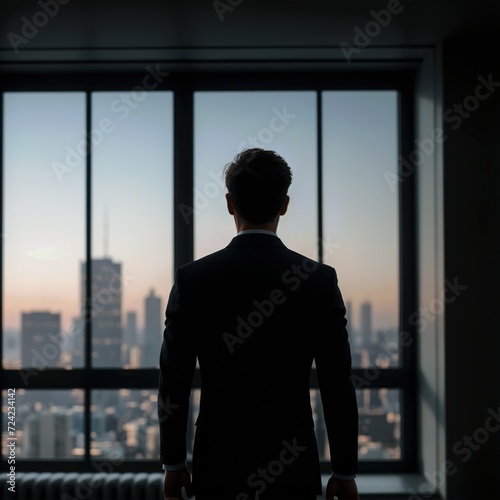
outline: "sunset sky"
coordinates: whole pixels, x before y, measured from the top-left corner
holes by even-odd
[[[80,266],[85,254],[85,152],[79,144],[85,133],[85,94],[77,92],[55,93],[8,93],[4,95],[4,328],[19,328],[21,311],[47,310],[61,313],[63,328],[80,313]],[[389,91],[324,92],[323,97],[323,193],[325,261],[337,269],[343,297],[353,303],[354,327],[358,326],[360,302],[371,300],[374,328],[397,327],[398,310],[398,193],[391,190],[383,174],[397,170],[397,94]],[[124,280],[123,311],[137,310],[141,327],[145,297],[153,287],[165,306],[172,282],[172,221],[174,208],[172,198],[173,101],[171,92],[156,92],[138,96],[137,102],[121,92],[93,93],[92,113],[95,145],[93,153],[92,246],[95,259],[104,256],[103,226],[108,221],[108,256],[122,264]],[[200,92],[195,95],[195,259],[226,246],[235,234],[234,222],[226,210],[221,172],[225,164],[255,139],[261,147],[275,150],[287,160],[293,171],[289,210],[279,223],[278,234],[288,247],[311,257],[317,256],[316,97],[315,92]]]

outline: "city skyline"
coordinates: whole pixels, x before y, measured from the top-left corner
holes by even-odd
[[[148,367],[160,346],[160,299],[151,287],[143,298],[144,311],[142,329],[137,326],[137,311],[122,311],[121,306],[122,293],[127,294],[121,286],[121,263],[107,257],[92,260],[92,297],[98,310],[91,320],[98,342],[93,344],[93,366],[100,367],[114,366],[104,362],[120,355],[120,364],[131,368]],[[119,456],[123,459],[157,459],[159,452],[159,431],[156,413],[156,390],[92,390],[91,421],[92,431],[91,454],[95,457]],[[18,430],[18,450],[20,458],[45,459],[77,459],[84,457],[83,411],[81,391],[51,390],[49,399],[40,398],[37,391],[20,390],[18,396],[21,425]],[[357,391],[360,422],[359,450],[360,460],[398,460],[401,456],[400,437],[401,421],[399,391],[383,389],[366,389]],[[397,340],[397,328],[376,331],[372,322],[372,304],[368,300],[353,307],[353,301],[346,301],[346,316],[350,324],[351,347],[354,367],[367,368],[373,366],[385,368],[399,364],[399,353],[380,347]],[[34,335],[38,348],[44,344],[43,327],[54,329],[59,323],[60,314],[43,311],[22,312],[25,329],[22,333],[23,356],[29,341]],[[320,459],[328,461],[330,457],[321,403],[317,390],[310,389]],[[200,389],[194,389],[188,424],[188,459],[191,455],[194,435],[194,425],[199,407]],[[86,266],[81,263],[81,294],[85,294]],[[74,353],[82,358],[83,352],[70,345],[70,351],[60,353],[60,357]],[[102,343],[105,339],[113,340],[113,336],[121,342]],[[157,333],[158,341],[155,349],[154,337]],[[53,360],[52,368],[57,367],[57,361]]]
[[[68,151],[75,152],[85,135],[85,94],[81,92],[50,92],[30,93],[10,92],[4,94],[4,182],[5,208],[3,330],[20,329],[20,310],[56,310],[61,316],[62,329],[70,329],[79,308],[79,264],[85,261],[85,155],[72,155],[72,166],[59,180],[52,165],[68,161]],[[376,328],[391,328],[398,318],[398,196],[389,187],[383,174],[397,171],[397,92],[391,91],[324,91],[323,212],[323,238],[325,262],[336,268],[343,297],[356,303],[372,300],[374,312],[373,321]],[[123,264],[122,274],[128,286],[121,309],[137,311],[138,321],[143,322],[141,304],[145,290],[153,287],[162,298],[163,310],[172,284],[173,270],[173,203],[173,101],[171,91],[152,92],[122,121],[111,108],[120,92],[92,92],[92,126],[98,131],[101,120],[110,120],[114,128],[92,151],[92,259],[104,257],[104,213],[109,226],[108,252]],[[237,232],[225,205],[222,169],[242,147],[250,146],[254,136],[262,147],[276,150],[286,158],[294,172],[289,212],[281,219],[277,233],[287,247],[314,258],[317,254],[316,173],[316,93],[312,92],[195,92],[194,195],[201,192],[207,199],[193,213],[195,259],[227,245]],[[278,131],[269,134],[271,120],[281,118]]]
[[[159,457],[159,430],[157,416],[157,391],[148,389],[121,389],[117,390],[93,390],[91,396],[92,405],[91,424],[91,454],[93,458],[148,459],[157,461]],[[85,449],[83,393],[81,389],[27,391],[20,388],[16,396],[19,421],[17,447],[18,457],[24,459],[83,459]],[[365,389],[357,390],[360,430],[358,443],[360,460],[396,460],[401,458],[401,432],[400,391],[392,389]],[[328,461],[330,456],[319,391],[311,388],[310,395],[320,460]],[[193,389],[187,429],[187,454],[190,461],[193,447],[195,422],[199,411],[200,389]],[[6,430],[2,430],[2,454],[6,453]]]
[[[92,315],[93,367],[102,367],[125,366],[130,368],[149,367],[156,366],[162,340],[164,311],[161,307],[161,297],[155,295],[155,291],[152,287],[143,299],[144,310],[142,328],[137,327],[137,311],[123,311],[120,306],[122,297],[121,278],[120,272],[122,263],[115,262],[109,257],[104,259],[96,259],[92,261],[92,303],[95,310]],[[34,366],[40,362],[42,347],[48,343],[52,345],[66,345],[66,349],[61,351],[56,360],[49,360],[46,367],[76,367],[83,366],[84,329],[80,326],[84,320],[83,316],[76,316],[73,326],[79,335],[71,335],[71,342],[63,342],[65,332],[57,328],[60,323],[60,314],[56,311],[21,311],[25,327],[21,329],[18,348],[20,366]],[[353,356],[353,366],[367,367],[377,363],[377,356],[388,354],[385,350],[380,348],[380,344],[397,341],[398,325],[383,329],[374,327],[372,321],[372,303],[366,300],[360,304],[357,315],[352,300],[345,301],[347,325]],[[84,295],[86,265],[81,263],[81,293]],[[12,365],[13,349],[6,349],[5,357]],[[36,360],[35,364],[25,364],[27,359]],[[117,287],[111,286],[112,281],[117,283]],[[32,324],[36,319],[38,324]]]
[[[137,329],[137,311],[122,311],[122,290],[121,264],[109,258],[92,259],[91,323],[92,327],[92,362],[94,367],[127,366],[132,368],[157,366],[163,331],[162,324],[161,297],[155,295],[154,289],[150,287],[148,295],[144,296],[144,321],[141,329]],[[40,311],[21,311],[22,327],[19,332],[18,361],[20,367],[44,365],[49,368],[78,366],[84,366],[84,336],[85,312],[82,308],[79,314],[75,311],[72,331],[65,331],[60,328],[60,312]],[[81,287],[82,304],[85,299],[86,273],[86,263],[81,263]],[[12,364],[12,350],[7,345],[4,357]],[[51,354],[49,360],[45,362],[47,346],[50,346],[50,351],[57,351],[57,356]]]

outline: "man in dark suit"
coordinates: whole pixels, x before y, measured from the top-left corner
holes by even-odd
[[[201,378],[201,395],[193,454],[193,485],[197,500],[313,500],[322,491],[318,452],[310,403],[309,380],[313,359],[316,366],[331,454],[332,475],[327,486],[327,499],[354,500],[359,499],[356,486],[358,417],[355,393],[351,380],[351,356],[346,327],[345,310],[334,269],[288,249],[276,235],[279,217],[286,213],[289,201],[287,193],[293,174],[284,159],[272,151],[249,149],[241,153],[226,167],[227,209],[234,218],[238,233],[224,249],[178,268],[168,302],[161,355],[158,405],[162,463],[165,470],[164,493],[167,500],[181,497],[181,488],[190,485],[190,474],[186,467],[186,433],[191,383],[198,358]]]

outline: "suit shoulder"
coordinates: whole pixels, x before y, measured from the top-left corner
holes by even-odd
[[[185,264],[181,266],[177,269],[184,275],[190,275],[198,273],[206,269],[210,269],[219,264],[223,262],[227,256],[228,248],[224,248],[217,251]]]
[[[299,262],[305,262],[310,265],[314,264],[321,273],[329,274],[333,272],[336,276],[335,268],[327,264],[318,262],[317,260],[294,251],[290,249],[287,250],[293,258],[295,260]]]

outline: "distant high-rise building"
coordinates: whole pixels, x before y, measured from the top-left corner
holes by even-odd
[[[92,334],[92,366],[97,367],[116,367],[121,366],[121,344],[122,340],[121,309],[122,297],[121,264],[114,262],[109,258],[91,260],[91,298],[92,312],[90,317]],[[85,304],[86,262],[81,264],[81,281],[82,303]]]
[[[21,336],[18,330],[14,329],[4,328],[3,331],[3,340],[4,344],[3,355],[3,365],[5,369],[20,369],[21,353]]]
[[[21,342],[22,348],[21,361],[22,367],[28,367],[33,366],[37,368],[56,367],[60,366],[61,345],[60,322],[60,314],[42,311],[40,312],[22,313],[21,322]]]
[[[156,459],[160,452],[160,448],[159,427],[158,425],[151,425],[146,428],[146,458],[152,459]]]
[[[137,318],[136,312],[132,311],[128,311],[126,314],[126,319],[125,326],[123,330],[124,344],[125,351],[124,356],[124,364],[130,365],[132,358],[131,353],[133,352],[133,348],[138,345]]]
[[[137,319],[137,313],[133,311],[128,311],[126,315],[126,323],[124,331],[124,339],[127,343],[129,347],[138,345]]]
[[[132,369],[137,369],[141,367],[141,347],[139,346],[133,346],[129,351],[129,367]]]
[[[118,431],[119,423],[119,419],[115,412],[113,408],[107,408],[105,412],[105,417],[104,421],[105,425],[105,431],[107,432],[111,431],[117,433]]]
[[[161,323],[161,298],[154,295],[154,289],[150,289],[150,295],[145,298],[145,322],[144,339],[143,354],[141,362],[142,367],[154,367],[158,365],[161,345],[162,326]]]
[[[352,319],[352,302],[347,300],[345,305],[346,307],[346,312],[347,328],[350,332],[353,328]]]
[[[84,343],[85,333],[81,315],[72,319],[72,330],[70,331],[68,343],[67,347],[69,351],[71,358],[71,364],[73,368],[83,367],[84,363]]]
[[[26,456],[29,458],[41,458],[45,459],[58,458],[70,458],[72,447],[72,416],[70,411],[57,410],[49,412],[45,411],[41,413],[33,413],[26,418],[25,424],[25,430]]]
[[[105,434],[105,413],[99,406],[98,409],[92,412],[91,417],[92,427],[92,431],[96,437],[96,438],[101,439]]]
[[[367,348],[372,344],[372,317],[371,302],[366,302],[361,305],[361,331],[362,347]]]

